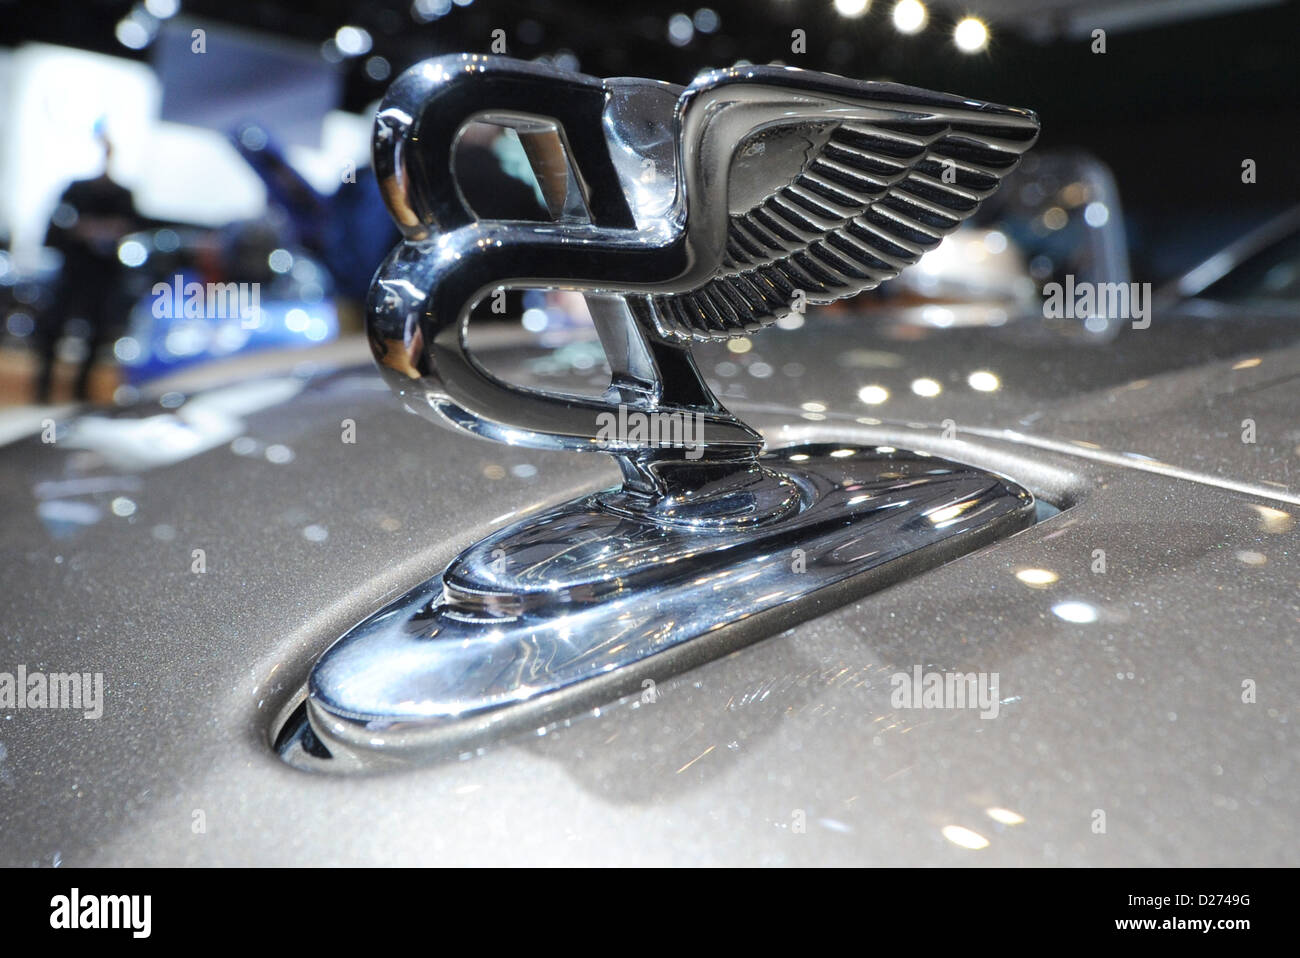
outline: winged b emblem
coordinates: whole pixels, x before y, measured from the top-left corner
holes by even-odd
[[[377,115],[373,157],[382,192],[405,236],[374,277],[368,305],[368,334],[382,373],[410,409],[457,429],[511,445],[607,451],[622,468],[622,485],[527,514],[466,548],[441,571],[348,631],[313,667],[301,722],[276,740],[305,763],[333,755],[342,769],[365,768],[470,745],[507,728],[535,728],[571,710],[638,690],[643,677],[669,674],[806,618],[830,601],[861,595],[1029,525],[1036,507],[1028,490],[979,468],[894,448],[812,442],[765,452],[761,435],[728,412],[712,394],[691,357],[693,344],[756,333],[803,302],[825,302],[873,287],[916,261],[977,209],[1038,135],[1034,114],[885,83],[865,83],[788,68],[746,67],[706,73],[686,88],[640,79],[601,80],[507,59],[467,55],[427,60],[396,80]],[[466,346],[473,305],[501,288],[566,288],[585,294],[611,367],[610,388],[600,397],[545,392],[505,382],[483,366]],[[504,221],[475,217],[453,172],[458,139],[474,120],[513,127],[542,189],[547,221]],[[692,419],[690,449],[650,429],[602,430],[612,416],[630,422],[633,415]]]

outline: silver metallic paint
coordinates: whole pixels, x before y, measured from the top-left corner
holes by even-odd
[[[743,397],[723,395],[775,443],[804,439],[907,444],[1010,474],[1067,511],[995,545],[660,684],[653,705],[634,698],[545,733],[520,735],[473,756],[406,773],[361,779],[303,775],[273,755],[267,732],[324,644],[507,518],[613,483],[617,471],[597,458],[503,448],[438,431],[393,407],[387,388],[365,367],[315,379],[287,404],[245,416],[245,435],[293,449],[283,465],[221,447],[133,477],[136,488],[87,494],[93,502],[129,494],[134,516],[105,516],[73,538],[54,540],[35,514],[37,482],[117,473],[75,451],[28,439],[0,450],[0,495],[7,504],[0,564],[4,667],[104,670],[109,696],[98,723],[65,713],[0,713],[0,859],[6,864],[467,863],[1296,864],[1299,591],[1294,522],[1295,472],[1297,364],[1292,323],[1222,326],[1157,315],[1150,331],[1127,331],[1107,349],[1027,344],[1022,334],[939,330],[917,344],[827,316],[796,336],[774,331],[748,355],[776,366],[778,382],[749,379]],[[891,708],[889,676],[914,667],[998,671],[1007,700],[993,722],[964,711],[905,712]],[[1229,430],[1246,409],[1260,422],[1258,444],[1237,449]],[[1099,620],[1076,625],[1051,612],[1062,599],[1091,603]],[[990,845],[972,852],[942,837],[950,823],[981,833]],[[982,395],[961,386],[972,368],[996,371],[1002,388]],[[862,406],[856,389],[885,377],[893,394],[883,407]],[[1024,568],[1053,569],[1060,579],[1047,590],[1027,587],[1013,573]],[[907,381],[926,374],[946,386],[938,398],[911,395]],[[1171,478],[1124,453],[1147,455],[1185,470],[1191,478]],[[399,450],[394,468],[374,473],[368,452]],[[814,421],[797,404],[816,399],[829,405],[828,418]],[[208,549],[208,573],[190,573],[190,548]],[[357,420],[357,445],[338,441],[342,418]],[[1025,822],[1002,826],[987,810],[1014,810]],[[1108,572],[1090,572],[1093,549],[1107,549]],[[1258,703],[1241,702],[1241,681],[1258,681]],[[898,367],[862,365],[888,352],[902,358]],[[1090,830],[1096,808],[1107,810],[1107,834]],[[1157,412],[1144,415],[1141,394],[1163,397]],[[309,524],[328,528],[324,543],[303,538]],[[940,421],[956,418],[957,436],[943,441]],[[192,832],[194,810],[205,811],[207,832]],[[151,534],[163,522],[176,531],[170,542]],[[538,470],[530,479],[510,472],[524,462]],[[123,416],[163,413],[155,403]]]

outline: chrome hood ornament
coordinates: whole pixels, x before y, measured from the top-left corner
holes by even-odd
[[[763,438],[714,398],[691,357],[691,343],[751,335],[793,310],[870,290],[917,260],[973,213],[1038,137],[1033,113],[887,83],[861,82],[797,69],[755,66],[707,72],[685,88],[643,79],[598,79],[504,58],[458,54],[429,60],[408,70],[392,86],[376,117],[373,158],[381,191],[405,238],[376,273],[368,306],[368,334],[381,372],[409,409],[447,426],[511,445],[606,452],[621,466],[623,487],[570,502],[499,531],[461,554],[447,569],[348,632],[314,666],[301,719],[279,735],[281,753],[298,763],[362,768],[460,749],[506,727],[535,727],[573,710],[637,690],[646,678],[659,678],[1020,529],[1032,521],[1033,497],[1004,478],[922,454],[848,446],[806,446],[764,454]],[[471,308],[499,288],[566,288],[586,293],[613,376],[604,398],[550,394],[505,383],[480,366],[465,346]],[[465,126],[476,119],[514,128],[533,163],[551,222],[476,220],[452,175],[452,153]]]

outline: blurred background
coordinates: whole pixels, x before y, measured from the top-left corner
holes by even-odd
[[[1294,47],[1300,26],[1300,3],[1263,0],[715,0],[627,5],[593,0],[320,0],[309,5],[267,0],[0,0],[0,405],[26,405],[34,413],[81,399],[123,406],[195,369],[269,357],[357,353],[363,296],[375,267],[397,239],[369,170],[369,133],[378,100],[393,76],[425,57],[458,51],[497,52],[602,76],[640,75],[686,84],[702,69],[742,63],[781,63],[866,79],[886,79],[1037,110],[1044,126],[1039,146],[978,218],[893,283],[837,309],[885,310],[902,329],[1042,321],[1042,286],[1067,275],[1098,282],[1146,282],[1189,297],[1217,284],[1238,299],[1275,301],[1295,315],[1300,278],[1293,208],[1300,199],[1296,136],[1300,83]],[[516,136],[488,127],[466,137],[456,158],[467,196],[480,216],[545,219],[544,199]],[[580,296],[515,294],[506,318],[541,337],[583,326]],[[1108,341],[1121,318],[1073,316],[1065,333],[1084,343]]]

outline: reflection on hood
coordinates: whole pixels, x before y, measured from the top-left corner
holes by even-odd
[[[179,462],[232,440],[245,430],[242,417],[290,400],[306,385],[305,379],[285,377],[259,380],[211,390],[195,396],[173,411],[138,419],[124,419],[95,414],[82,415],[71,422],[67,438],[60,437],[60,442],[67,447],[94,451],[115,469],[124,472],[138,472]]]

